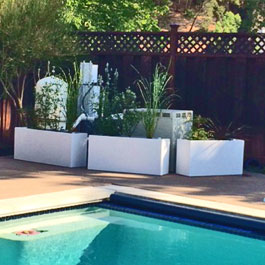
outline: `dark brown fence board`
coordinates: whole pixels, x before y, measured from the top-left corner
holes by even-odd
[[[207,103],[208,93],[206,83],[205,73],[206,69],[206,59],[204,58],[199,58],[193,57],[195,58],[188,58],[186,62],[186,70],[187,68],[186,77],[187,79],[185,83],[184,91],[186,91],[185,102],[185,106],[189,109],[195,110],[193,111],[195,112],[201,112],[199,113],[203,115],[208,112],[207,111],[208,104]]]
[[[265,126],[265,95],[264,91],[265,85],[265,60],[249,60],[248,65],[248,71],[246,72],[247,80],[247,90],[246,113],[246,123],[252,126]]]
[[[155,57],[147,56],[141,56],[141,67],[140,65],[141,70],[141,74],[144,76],[149,76],[152,72],[152,59]]]
[[[133,63],[134,57],[131,55],[127,55],[122,57],[122,64],[120,68],[122,68],[122,71],[124,75],[123,82],[124,82],[123,85],[125,88],[130,87],[133,81],[132,78],[134,70],[131,66]]]
[[[187,108],[189,107],[185,105],[186,99],[186,89],[185,91],[186,85],[186,71],[184,71],[182,70],[187,68],[186,67],[187,58],[183,57],[178,57],[176,58],[175,73],[175,82],[176,92],[180,97],[177,101],[176,107],[183,109]]]
[[[244,121],[243,114],[244,116],[244,107],[246,99],[245,94],[246,96],[247,80],[246,74],[247,68],[247,59],[245,58],[236,58],[231,60],[231,63],[228,64],[228,72],[232,72],[235,68],[236,70],[235,72],[232,76],[230,73],[231,84],[231,88],[235,89],[234,90],[234,99],[233,112],[233,116],[234,120],[239,120]]]
[[[16,118],[14,110],[11,105],[11,103],[7,100],[1,100],[0,105],[0,146],[12,145],[13,143],[14,132],[15,120]]]

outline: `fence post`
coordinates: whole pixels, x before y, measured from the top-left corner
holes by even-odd
[[[170,27],[171,28],[170,35],[170,57],[169,64],[170,62],[169,69],[169,73],[172,77],[170,84],[171,90],[172,88],[172,93],[175,93],[175,74],[177,53],[177,33],[180,25],[178,24],[171,24]]]

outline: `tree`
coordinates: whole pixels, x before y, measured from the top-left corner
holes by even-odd
[[[24,94],[26,83],[28,73],[32,72],[36,66],[41,61],[46,61],[54,57],[63,56],[70,53],[74,50],[74,46],[68,30],[62,19],[62,13],[65,7],[65,3],[61,0],[0,0],[0,66],[0,84],[5,93],[11,100],[18,113],[20,123],[23,123],[23,114],[22,116]]]
[[[239,10],[238,9],[240,5],[240,0],[205,0],[204,3],[203,10],[204,14],[207,18],[204,22],[202,26],[205,31],[209,30],[208,29],[209,24],[214,22],[215,20],[216,26],[216,32],[221,32],[219,33],[226,32],[226,33],[233,32],[237,32],[240,26],[241,20],[241,18],[238,12],[235,13],[231,11],[232,8],[235,12],[235,10]]]
[[[201,26],[201,30],[208,31],[209,25],[216,24],[216,32],[256,32],[261,28],[265,26],[265,0],[197,0],[192,2],[188,0],[189,4],[189,8],[191,8],[191,3],[193,3],[194,16],[191,28],[191,30],[199,16],[204,18]]]
[[[243,32],[255,32],[265,26],[265,0],[244,0],[242,4],[239,12],[242,18],[242,22],[239,30]]]
[[[155,31],[159,31],[159,18],[166,15],[169,12],[170,0],[67,0],[67,9],[64,16],[67,22],[74,26],[74,29],[96,31],[134,31],[138,30]]]
[[[240,15],[238,14],[234,14],[233,12],[229,11],[227,12],[226,12],[221,20],[216,23],[216,32],[225,33],[234,33],[238,32],[238,30],[242,21]]]

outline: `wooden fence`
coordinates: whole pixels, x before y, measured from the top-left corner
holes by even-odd
[[[15,121],[15,114],[13,109],[9,101],[7,100],[1,100],[0,103],[0,150],[4,146],[12,145],[13,144],[13,140]]]
[[[178,32],[178,25],[172,25],[170,32],[79,32],[80,42],[80,58],[88,60],[92,59],[94,63],[99,64],[99,70],[102,75],[107,62],[112,67],[118,69],[120,78],[119,83],[121,91],[130,85],[138,93],[137,89],[134,85],[134,81],[139,77],[133,66],[143,75],[150,76],[155,66],[159,62],[169,67],[169,71],[174,78],[172,84],[180,95],[181,99],[175,102],[174,107],[181,109],[192,109],[196,114],[200,114],[220,120],[221,123],[226,124],[232,121],[236,123],[251,126],[252,130],[247,141],[246,151],[247,157],[255,158],[265,163],[265,77],[265,34],[234,34],[200,33],[194,32],[188,33]],[[7,114],[0,110],[0,140],[3,139],[3,125],[6,118],[2,117]]]

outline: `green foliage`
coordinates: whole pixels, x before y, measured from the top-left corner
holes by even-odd
[[[244,32],[254,32],[265,26],[265,1],[263,0],[203,0],[202,6],[201,15],[206,16],[202,25],[202,30],[208,31],[208,26],[214,22],[216,22],[216,32],[235,32],[239,31]]]
[[[60,73],[58,77],[62,78],[67,84],[68,86],[67,96],[66,111],[66,130],[70,131],[72,128],[73,124],[77,118],[78,117],[77,110],[77,106],[79,91],[80,86],[81,82],[81,77],[80,68],[77,63],[78,62],[74,62],[73,65],[73,69],[68,69],[68,71],[67,72],[60,68]]]
[[[193,10],[191,9],[186,9],[184,12],[184,17],[188,19],[194,18],[195,14]]]
[[[54,84],[44,86],[41,90],[35,93],[35,109],[30,108],[25,110],[28,120],[27,125],[33,128],[59,130],[60,114],[60,110],[66,118],[66,130],[71,131],[73,124],[77,117],[77,103],[81,77],[80,74],[80,70],[77,61],[73,63],[72,67],[65,70],[62,68],[53,66],[51,72],[50,67],[50,62],[48,62],[47,71],[45,77],[51,76],[58,80],[58,84],[55,80]],[[67,84],[67,94],[66,107],[63,99],[64,95],[62,93],[61,88]],[[39,80],[40,78],[40,68],[39,70]]]
[[[236,6],[239,4],[239,0],[206,0],[204,1],[203,10],[203,14],[206,18],[203,24],[202,23],[202,27],[204,31],[208,31],[208,29],[209,25],[213,23],[215,21],[220,24],[221,22],[221,25],[218,25],[219,31],[217,32],[223,32],[222,29],[222,24],[224,20],[225,19],[229,24],[228,18],[224,18],[225,16],[227,11],[230,11],[230,6]],[[227,28],[231,27],[226,25]]]
[[[242,17],[242,23],[240,29],[240,31],[247,32],[255,32],[265,26],[265,1],[263,0],[244,0],[241,6],[240,12]]]
[[[40,61],[45,61],[52,58],[72,54],[74,46],[66,25],[62,19],[62,13],[65,8],[64,1],[60,0],[0,0],[0,46],[1,50],[0,57],[0,82],[5,92],[12,101],[16,109],[23,109],[23,103],[24,91],[28,73],[32,73],[37,65]]]
[[[123,113],[122,118],[122,120],[120,114],[114,114],[114,118],[119,121],[118,128],[121,134],[122,135],[127,136],[131,136],[133,133],[137,125],[141,119],[141,113],[137,111],[136,112],[137,104],[138,106],[137,101],[136,94],[133,92],[128,88],[125,92],[117,93],[117,94],[114,98],[114,102],[118,102],[116,104],[116,108],[118,111]]]
[[[190,132],[187,136],[187,139],[192,140],[204,140],[213,139],[214,135],[213,136],[213,131],[209,130],[207,130],[207,124],[209,121],[210,120],[199,115],[194,117],[193,122],[192,128]]]
[[[167,86],[172,77],[168,75],[166,68],[160,64],[157,64],[154,72],[152,80],[150,81],[146,78],[140,75],[141,77],[136,83],[139,88],[144,102],[144,106],[146,110],[143,112],[142,117],[143,124],[145,129],[147,138],[153,138],[154,133],[156,128],[159,116],[162,108],[167,108],[170,106],[172,98],[168,91]]]
[[[159,0],[161,1],[153,0],[112,0],[114,1],[106,0],[67,0],[66,11],[64,14],[65,20],[75,28],[80,30],[99,31],[133,31],[137,30],[158,31],[159,29],[158,19],[162,16],[168,15],[169,10],[170,0]]]
[[[216,32],[223,33],[236,33],[240,27],[242,20],[239,14],[234,14],[233,12],[229,11],[227,12],[226,12],[221,20],[216,23]]]
[[[43,86],[41,90],[40,91],[35,93],[35,111],[34,115],[35,123],[36,128],[43,129],[59,130],[60,113],[59,110],[63,106],[63,102],[60,91],[61,86],[53,84],[54,85],[49,85]]]
[[[193,124],[191,132],[187,134],[187,139],[192,140],[206,140],[210,139],[223,140],[228,140],[242,137],[244,133],[245,135],[246,128],[245,126],[241,126],[237,127],[233,122],[231,122],[227,125],[225,125],[221,124],[218,120],[214,121],[212,119],[203,117],[199,115],[195,116],[193,120]]]
[[[101,90],[99,99],[99,103],[95,106],[98,116],[94,123],[95,131],[96,134],[104,135],[117,136],[123,135],[127,136],[131,136],[136,126],[140,120],[140,113],[136,111],[137,106],[135,93],[128,88],[123,92],[118,92],[118,74],[117,70],[110,69],[107,64],[105,71],[105,78],[101,82]]]

